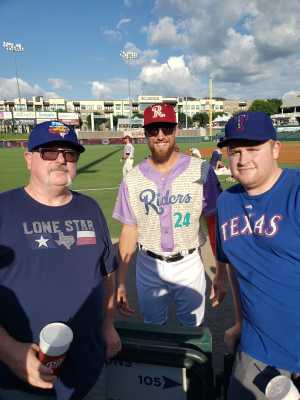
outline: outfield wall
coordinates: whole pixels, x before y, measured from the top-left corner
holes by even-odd
[[[105,138],[101,139],[99,138],[95,139],[94,137],[90,139],[81,139],[79,140],[82,145],[95,145],[93,144],[102,145],[117,144],[121,145],[125,144],[122,138]],[[0,148],[11,148],[20,147],[27,148],[27,140],[5,140],[7,141],[2,140],[0,143]],[[210,138],[207,135],[206,137],[186,136],[182,137],[178,136],[176,140],[179,143],[193,143],[208,142]],[[134,138],[133,141],[134,144],[143,144],[147,143],[146,137],[142,138]]]
[[[95,138],[81,139],[79,140],[82,145],[95,145],[93,144],[102,145],[117,144],[121,145],[124,144],[122,137],[117,137],[113,138]],[[208,136],[177,136],[176,140],[178,144],[179,143],[198,143],[209,142],[211,138]],[[27,140],[0,140],[0,148],[11,148],[20,147],[27,148]],[[279,133],[277,136],[279,140],[284,141],[300,141],[300,132],[293,133],[287,132],[289,133]],[[139,138],[133,138],[133,144],[144,144],[148,142],[144,136]],[[213,141],[217,141],[218,137],[213,135]]]

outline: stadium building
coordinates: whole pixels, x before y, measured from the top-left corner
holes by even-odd
[[[131,106],[132,108],[132,113],[131,117],[141,118],[145,108],[154,103],[166,103],[173,104],[178,113],[183,113],[192,118],[197,113],[208,113],[210,108],[210,100],[206,98],[202,99],[198,99],[187,97],[140,96],[130,103],[128,99],[106,100],[66,100],[62,98],[52,98],[46,99],[41,96],[37,96],[30,99],[0,100],[0,130],[3,132],[12,130],[25,132],[30,130],[35,124],[48,120],[59,120],[65,123],[79,128],[84,131],[89,130],[112,130],[112,127],[117,125],[113,118],[129,118]],[[224,113],[222,112],[231,113],[246,109],[250,106],[250,102],[242,102],[224,99],[212,98],[212,112]]]

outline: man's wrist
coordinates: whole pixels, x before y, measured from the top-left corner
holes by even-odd
[[[227,273],[226,268],[226,264],[219,261],[216,261],[216,271],[215,276],[219,278],[219,279],[223,279],[225,280]]]
[[[1,328],[0,336],[1,340],[0,351],[0,360],[4,362],[5,364],[9,364],[9,360],[11,359],[14,353],[14,349],[17,343],[15,339],[12,337],[5,331]]]
[[[103,321],[103,329],[105,329],[114,327],[114,315],[108,315],[110,316],[106,316]]]

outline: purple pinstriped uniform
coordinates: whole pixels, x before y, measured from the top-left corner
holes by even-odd
[[[159,173],[149,161],[145,160],[133,169],[121,183],[114,211],[112,216],[124,224],[137,226],[138,242],[142,245],[142,249],[150,250],[152,254],[144,250],[138,252],[136,264],[136,279],[139,304],[146,323],[164,324],[168,316],[168,307],[171,296],[175,303],[177,318],[183,324],[187,326],[197,326],[201,324],[204,316],[206,282],[203,264],[198,251],[192,249],[199,248],[199,220],[201,215],[210,216],[216,212],[216,201],[220,191],[219,183],[213,170],[206,161],[202,161],[182,154],[167,175]],[[169,262],[156,258],[155,254],[162,256],[178,254],[185,254],[180,261]]]
[[[178,178],[186,169],[190,161],[190,156],[181,155],[180,159],[167,176],[164,176],[152,167],[146,159],[136,167],[140,169],[141,173],[151,181],[155,183],[158,192],[163,193],[167,192],[169,190],[171,192],[173,180]],[[216,210],[216,201],[221,191],[219,183],[215,174],[212,168],[209,168],[205,181],[203,184],[203,208],[202,213],[206,216],[214,214]],[[123,224],[136,225],[137,223],[136,217],[129,200],[128,188],[124,180],[123,180],[120,186],[119,192],[113,214],[113,217],[118,220]],[[161,253],[168,252],[172,252],[174,243],[172,233],[172,221],[169,217],[172,208],[172,204],[166,204],[164,207],[164,212],[159,215],[161,235],[162,236],[161,241],[162,244]]]

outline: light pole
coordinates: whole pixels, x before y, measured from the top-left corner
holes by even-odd
[[[133,51],[128,51],[122,50],[120,53],[121,58],[127,63],[128,67],[128,96],[129,112],[129,116],[128,121],[129,121],[128,125],[129,127],[129,131],[131,128],[132,108],[131,94],[130,75],[130,63],[137,59],[138,57],[138,53]]]
[[[21,96],[19,83],[18,76],[18,70],[17,66],[16,53],[24,52],[24,48],[21,43],[17,43],[5,41],[2,44],[2,46],[5,50],[13,53],[14,57],[15,66],[16,76],[17,87],[18,95],[18,100],[20,106],[20,102]]]
[[[212,142],[212,99],[213,85],[213,81],[211,76],[210,75],[208,84],[209,100],[209,135]]]
[[[188,122],[187,107],[187,95],[185,98],[185,127],[187,131],[188,126]]]

